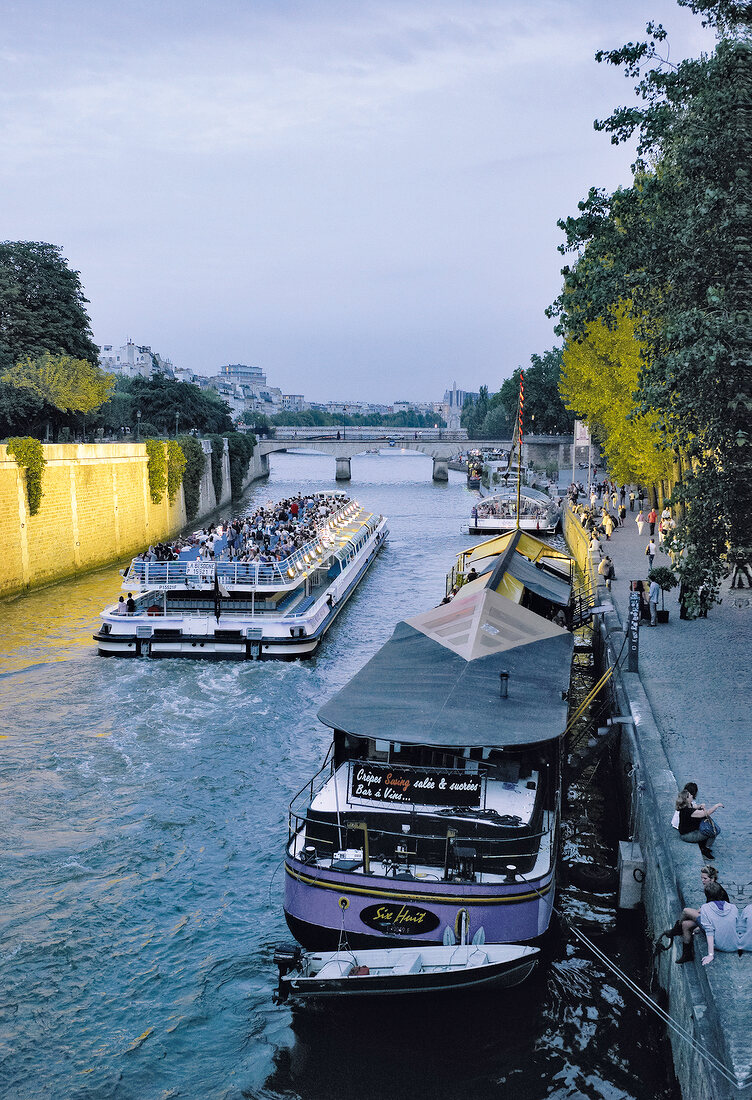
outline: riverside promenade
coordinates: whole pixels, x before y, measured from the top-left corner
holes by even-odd
[[[715,815],[723,831],[714,844],[714,862],[731,901],[741,909],[752,901],[752,692],[750,688],[750,639],[752,632],[752,589],[731,590],[726,579],[720,594],[723,603],[711,606],[707,617],[688,621],[679,618],[678,588],[664,595],[670,621],[650,630],[642,622],[639,634],[639,673],[629,673],[622,643],[627,616],[630,580],[645,579],[650,568],[645,553],[650,527],[640,537],[635,520],[637,505],[602,548],[612,557],[617,575],[610,592],[615,611],[604,616],[603,631],[612,663],[621,653],[615,687],[623,715],[631,716],[622,749],[633,768],[632,807],[646,864],[644,896],[648,933],[654,937],[673,924],[683,905],[698,907],[704,900],[698,873],[704,861],[697,845],[683,843],[670,823],[677,791],[692,779],[699,785],[698,802],[725,804]],[[701,965],[707,950],[704,934],[697,934],[695,963],[675,965],[676,948],[660,956],[658,979],[669,996],[668,1010],[722,1066],[714,1066],[681,1037],[671,1033],[675,1066],[686,1100],[752,1097],[752,954],[716,953],[712,964]],[[573,550],[578,539],[579,521],[569,513],[566,534]],[[668,555],[658,551],[654,566],[671,565]],[[590,566],[601,585],[602,599],[608,599],[594,561]]]

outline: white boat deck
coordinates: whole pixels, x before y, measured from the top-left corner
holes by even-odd
[[[340,767],[315,796],[311,804],[311,810],[330,813],[355,809],[400,815],[413,811],[427,813],[443,808],[439,806],[432,807],[422,804],[416,806],[408,802],[401,802],[398,806],[391,803],[354,798],[350,793],[350,778],[352,765],[348,762]],[[489,780],[484,782],[484,797],[481,801],[481,809],[520,818],[520,825],[528,825],[533,812],[540,774],[533,770],[530,775],[515,781]],[[475,813],[463,815],[460,809],[451,815],[454,820],[478,821]],[[476,773],[467,772],[475,777]]]

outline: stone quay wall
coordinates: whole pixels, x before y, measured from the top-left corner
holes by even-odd
[[[187,525],[182,485],[172,505],[165,494],[159,505],[151,500],[148,477],[148,457],[143,443],[117,443],[113,444],[44,445],[46,464],[43,474],[41,507],[35,516],[29,515],[25,473],[8,454],[6,445],[0,445],[0,545],[3,551],[0,572],[0,599],[10,596],[130,557],[150,545],[176,534]],[[211,477],[210,442],[202,441],[207,459],[201,485],[199,509],[195,524],[231,500],[228,445],[224,445],[222,498],[217,502]],[[268,474],[268,461],[254,452],[245,485]]]
[[[710,619],[679,625],[678,608],[670,613],[678,619],[640,639],[639,673],[627,671],[623,648],[629,580],[647,573],[642,547],[646,539],[638,536],[631,512],[625,526],[615,533],[608,546],[618,572],[610,596],[614,608],[595,617],[593,642],[603,667],[613,666],[613,697],[621,731],[620,747],[624,797],[645,864],[643,905],[648,937],[655,938],[661,930],[672,926],[683,906],[700,903],[699,868],[703,860],[694,845],[681,844],[669,821],[679,786],[689,777],[718,785],[730,804],[734,799],[742,811],[735,823],[730,805],[722,824],[728,831],[720,848],[722,880],[740,908],[749,900],[748,887],[739,888],[748,878],[747,801],[735,797],[735,785],[744,794],[748,780],[745,730],[727,696],[734,693],[735,672],[726,668],[731,659],[726,655],[720,667],[711,658],[712,652],[744,651],[744,626],[727,591],[722,606],[712,608]],[[687,1039],[669,1029],[675,1071],[685,1100],[752,1100],[752,958],[718,952],[711,967],[701,965],[701,943],[696,944],[696,962],[680,966],[674,962],[675,949],[662,953],[654,963],[657,988],[652,994],[690,1038],[722,1065],[732,1080],[727,1080]],[[568,506],[564,515],[564,535],[570,550],[595,589],[598,583],[597,562],[589,560],[587,536]],[[711,696],[717,724],[709,723],[704,737],[697,737],[692,712],[698,707],[698,697]],[[727,728],[743,730],[732,753],[719,732]],[[724,758],[730,760],[728,771],[736,776],[736,785],[722,774]],[[600,589],[598,602],[608,605],[610,594]],[[682,734],[671,733],[677,720]]]

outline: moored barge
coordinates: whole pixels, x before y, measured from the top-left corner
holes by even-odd
[[[366,948],[395,944],[440,944],[466,924],[471,937],[482,927],[489,943],[533,941],[547,930],[554,900],[560,812],[560,759],[574,637],[564,624],[571,606],[572,564],[568,556],[519,530],[462,554],[452,579],[464,583],[452,601],[398,624],[392,637],[318,715],[334,732],[326,764],[290,805],[284,909],[290,930],[308,950],[334,950],[344,935],[349,945]]]

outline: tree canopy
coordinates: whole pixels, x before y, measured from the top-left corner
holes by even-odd
[[[675,549],[684,551],[682,570],[693,585],[717,586],[727,546],[749,545],[752,480],[749,427],[752,410],[752,208],[749,197],[752,152],[752,48],[748,40],[731,34],[720,40],[714,54],[668,66],[659,57],[667,32],[649,23],[647,41],[596,55],[637,79],[638,106],[621,107],[597,125],[615,144],[636,136],[639,144],[632,185],[609,194],[594,187],[579,205],[579,214],[559,222],[567,237],[560,251],[576,253],[573,265],[563,268],[564,291],[552,308],[568,344],[594,337],[593,323],[615,329],[619,303],[625,303],[641,350],[634,411],[652,419],[665,444],[684,456],[684,473],[671,498],[687,507],[675,533]],[[686,2],[721,30],[736,31],[743,25],[741,4]]]
[[[586,422],[600,445],[612,477],[623,483],[652,484],[669,477],[672,470],[672,454],[665,447],[654,413],[638,414],[635,397],[642,361],[641,348],[635,332],[635,323],[625,306],[620,306],[609,320],[612,327],[598,319],[587,325],[581,339],[569,341],[564,349],[560,389],[567,406]]]
[[[15,388],[29,390],[55,409],[63,413],[83,412],[88,413],[102,405],[107,399],[115,384],[114,376],[103,372],[99,367],[84,359],[75,359],[67,355],[55,355],[45,352],[36,359],[26,358],[2,374],[2,382]]]
[[[562,356],[562,348],[554,348],[544,352],[542,356],[532,354],[529,367],[524,368],[525,389],[524,434],[566,434],[573,431],[574,417],[565,405],[559,391]],[[474,404],[469,399],[463,408],[462,423],[472,439],[512,439],[518,408],[520,374],[523,368],[518,367],[497,392],[489,397],[487,386],[481,386],[478,400]]]
[[[78,272],[71,270],[59,246],[43,242],[18,242],[0,241],[0,374],[25,358],[36,359],[45,353],[86,360],[95,366],[98,361],[98,350],[92,339],[90,320],[85,308],[87,303]]]
[[[180,431],[196,430],[205,433],[219,433],[231,431],[233,427],[229,407],[214,391],[204,391],[191,383],[174,381],[161,376],[149,378],[118,379],[110,400],[100,408],[92,423],[95,428],[101,428],[107,433],[116,433],[125,427],[135,430],[138,421],[137,412],[141,412],[141,424],[158,434],[168,436],[175,433],[176,413]]]

